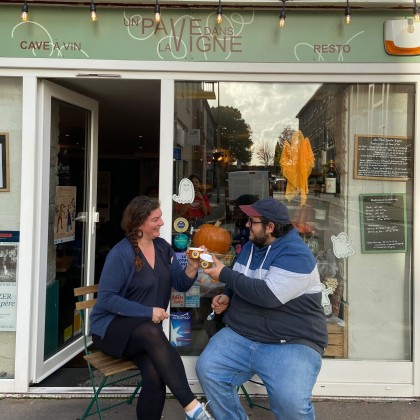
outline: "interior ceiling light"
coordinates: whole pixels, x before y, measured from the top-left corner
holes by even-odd
[[[223,9],[221,4],[221,0],[219,0],[219,2],[218,6],[216,10],[216,20],[217,24],[221,24],[223,20]]]
[[[24,22],[28,21],[29,17],[29,11],[28,6],[26,0],[25,0],[22,6],[21,14],[21,18]]]
[[[414,21],[419,22],[420,20],[420,14],[419,7],[417,5],[416,0],[414,0],[413,3],[413,15]]]
[[[286,0],[282,0],[282,7],[280,11],[279,18],[279,27],[281,28],[285,26],[286,14],[285,8],[285,4]]]
[[[157,23],[159,23],[161,20],[160,6],[158,0],[156,0],[156,3],[154,9],[154,21]]]
[[[90,9],[90,17],[93,22],[97,20],[96,7],[96,6],[93,0],[91,0]]]
[[[349,5],[349,0],[347,0],[347,2],[345,10],[345,22],[347,25],[351,23],[352,18],[351,17],[351,9]]]

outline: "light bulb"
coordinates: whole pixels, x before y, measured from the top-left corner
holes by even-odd
[[[29,18],[29,13],[28,6],[26,2],[26,0],[22,6],[21,17],[21,19],[23,22],[27,22]]]
[[[408,18],[407,21],[408,26],[407,28],[407,32],[409,33],[413,33],[415,32],[414,23],[414,22],[412,18]]]
[[[154,17],[154,21],[157,23],[159,23],[161,21],[160,6],[157,1],[154,9],[154,13],[155,13]]]
[[[285,26],[286,14],[283,6],[283,9],[281,9],[279,17],[279,27],[282,28]]]
[[[418,8],[416,0],[413,0],[413,17],[415,22],[419,22],[420,20],[420,15],[419,6]]]
[[[93,22],[97,20],[96,7],[95,3],[92,1],[90,5],[90,17]]]
[[[279,27],[282,28],[285,26],[286,13],[285,8],[285,0],[282,0],[283,3],[282,8],[280,11],[279,18]]]
[[[350,24],[352,20],[351,15],[351,11],[350,7],[347,6],[345,10],[345,22],[348,26]]]
[[[221,24],[223,20],[223,10],[221,5],[219,3],[219,6],[218,6],[216,11],[217,15],[216,20],[217,24]]]

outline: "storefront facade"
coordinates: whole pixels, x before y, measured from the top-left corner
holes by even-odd
[[[413,22],[410,1],[404,9],[362,7],[354,13],[351,25],[344,24],[344,8],[311,9],[306,2],[287,11],[286,26],[278,26],[278,7],[230,9],[226,5],[222,24],[216,25],[213,7],[162,8],[162,22],[154,23],[151,8],[117,7],[98,9],[98,21],[91,22],[85,7],[29,5],[30,20],[21,23],[16,5],[0,4],[0,149],[1,153],[0,202],[0,393],[35,393],[34,387],[77,354],[82,347],[79,323],[73,308],[72,287],[98,282],[102,261],[119,236],[118,223],[122,208],[136,194],[159,195],[165,222],[161,234],[172,243],[182,262],[185,242],[192,238],[200,224],[220,221],[233,240],[225,257],[227,261],[247,238],[237,208],[242,197],[271,195],[285,202],[301,234],[316,256],[331,306],[326,305],[330,342],[314,392],[315,396],[410,397],[420,396],[418,325],[420,321],[418,275],[416,270],[417,208],[417,137],[420,106],[416,94],[420,80],[419,47],[413,34],[420,33],[420,23]],[[201,391],[193,368],[214,327],[204,322],[212,295],[220,286],[201,276],[189,295],[174,293],[170,310],[173,320],[188,318],[190,334],[180,335],[173,322],[164,326],[170,338],[179,348],[195,393]],[[299,130],[309,139],[314,156],[308,196],[287,196],[283,185],[287,164],[281,158],[285,145],[294,143],[290,135]],[[182,210],[181,183],[196,172],[211,207],[208,215],[190,217]],[[338,172],[336,191],[324,191],[328,161],[333,160]]]

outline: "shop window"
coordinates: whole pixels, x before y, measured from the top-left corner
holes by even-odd
[[[409,84],[283,84],[219,82],[213,84],[214,92],[204,91],[201,83],[179,82],[176,86],[175,108],[177,133],[174,142],[174,195],[181,194],[182,181],[195,174],[200,201],[187,204],[173,201],[173,245],[181,262],[185,262],[185,249],[194,239],[194,235],[200,225],[219,223],[231,236],[231,245],[222,257],[228,264],[248,239],[248,232],[239,205],[253,202],[257,199],[272,196],[286,204],[296,229],[316,257],[321,280],[325,286],[325,308],[329,329],[329,346],[324,357],[373,360],[411,360],[412,319],[412,276],[411,269],[412,247],[414,127],[414,86]],[[204,275],[199,275],[199,279],[190,294],[173,293],[171,311],[173,318],[171,339],[183,355],[199,355],[215,328],[222,327],[220,319],[210,325],[206,320],[212,296],[222,288]],[[307,140],[313,155],[307,178],[307,195],[302,187],[292,195],[293,173],[282,158],[287,148],[297,159],[295,146]],[[209,203],[209,210],[204,213],[200,210],[201,196]],[[179,92],[194,92],[183,96]]]
[[[20,207],[22,136],[22,78],[16,78],[0,77],[0,114],[2,118],[2,124],[0,130],[0,344],[0,379],[13,379],[15,375],[16,326],[17,312],[17,267],[19,255],[20,227]]]

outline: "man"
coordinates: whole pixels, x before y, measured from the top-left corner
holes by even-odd
[[[313,387],[320,371],[323,351],[327,344],[327,332],[326,321],[321,302],[321,285],[315,258],[291,223],[286,206],[273,198],[259,199],[254,204],[239,206],[249,218],[247,224],[250,231],[250,241],[245,244],[232,269],[224,266],[216,257],[214,266],[203,271],[214,279],[226,284],[223,293],[212,298],[212,307],[216,313],[226,312],[223,318],[226,327],[213,336],[197,362],[196,371],[214,416],[218,420],[246,420],[247,416],[240,403],[236,388],[257,374],[266,386],[271,410],[279,420],[315,419],[314,407],[311,400]]]

